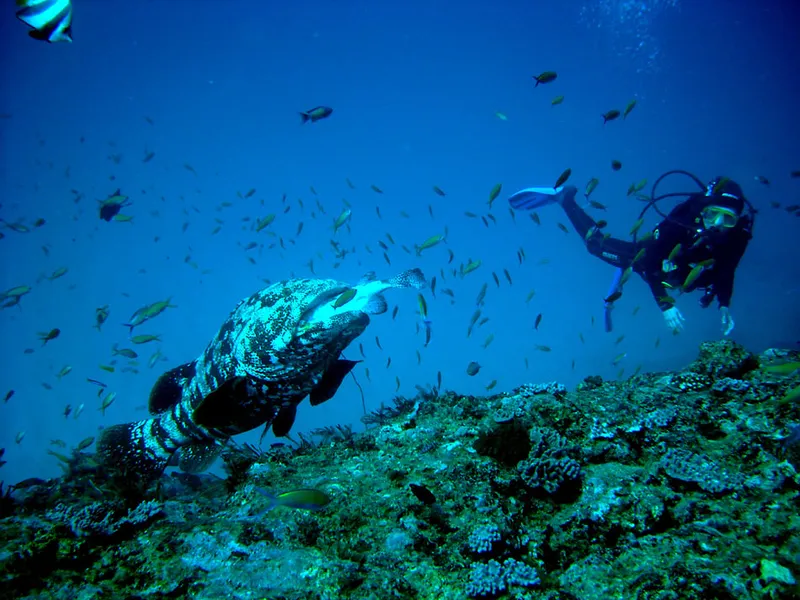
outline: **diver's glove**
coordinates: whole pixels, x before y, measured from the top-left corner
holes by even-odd
[[[710,289],[706,289],[704,295],[700,298],[699,303],[702,308],[707,308],[711,304],[714,299],[715,295],[714,291]]]
[[[728,307],[724,306],[720,307],[723,336],[727,336],[731,333],[735,326],[735,323],[731,315]]]
[[[674,332],[678,332],[682,331],[684,327],[685,319],[679,310],[674,306],[662,312],[668,327]]]

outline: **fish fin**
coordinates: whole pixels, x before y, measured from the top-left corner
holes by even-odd
[[[182,399],[183,389],[184,384],[193,378],[195,374],[195,363],[191,362],[176,367],[162,374],[156,382],[150,392],[148,408],[151,414],[160,414],[170,409]]]
[[[612,311],[614,307],[613,303],[604,303],[604,328],[607,333],[613,331]]]
[[[366,311],[368,314],[377,315],[386,313],[388,310],[388,304],[384,296],[379,293],[372,295],[369,299],[366,306]]]
[[[96,445],[97,453],[103,463],[120,473],[126,481],[152,482],[160,477],[177,448],[169,447],[170,441],[163,434],[163,429],[159,426],[158,419],[151,419],[147,421],[114,425],[103,430]]]
[[[222,450],[222,446],[214,441],[201,442],[182,447],[173,456],[174,460],[177,456],[177,461],[171,460],[170,465],[177,465],[181,471],[188,473],[199,473],[208,469],[219,456]]]
[[[259,447],[262,443],[264,438],[268,432],[271,425],[268,421],[266,424],[265,424],[259,439]]]
[[[228,379],[203,399],[193,412],[192,419],[197,425],[230,434],[243,432],[252,428],[254,404],[248,401],[251,394],[251,385],[246,377],[240,376]]]
[[[34,29],[27,33],[32,38],[40,41],[53,42],[72,42],[71,33],[72,8],[68,2],[58,13],[54,14],[48,10],[42,10],[41,3],[22,0],[17,0],[17,18]]]
[[[36,29],[33,29],[28,32],[29,37],[36,40],[41,41],[49,41],[49,33],[45,31]]]
[[[393,287],[423,289],[427,286],[427,282],[423,273],[419,268],[415,268],[403,272],[393,278],[389,279],[387,283]]]
[[[273,494],[259,487],[253,488],[261,495],[267,499],[268,505],[255,515],[253,516],[261,516],[270,511],[279,505],[279,501],[277,497]]]
[[[308,113],[302,112],[298,113],[301,117],[301,123],[303,123],[303,124],[307,122],[311,119],[311,117]]]
[[[327,368],[322,377],[315,387],[310,391],[310,404],[314,406],[318,405],[332,398],[338,390],[344,379],[350,372],[360,361],[353,361],[345,359],[338,359]]]
[[[169,467],[176,467],[179,465],[181,457],[181,449],[179,448],[169,459],[166,466]]]
[[[284,437],[290,432],[296,417],[297,405],[294,404],[281,407],[278,413],[272,422],[271,426],[273,435],[277,437]]]

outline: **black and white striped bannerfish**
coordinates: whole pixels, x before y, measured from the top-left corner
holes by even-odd
[[[16,0],[17,8],[16,17],[32,28],[28,35],[35,39],[50,42],[72,42],[72,0]]]

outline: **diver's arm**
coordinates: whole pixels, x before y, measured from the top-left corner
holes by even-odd
[[[735,238],[728,244],[721,248],[721,255],[717,259],[717,264],[715,265],[716,275],[713,288],[718,300],[720,307],[729,307],[731,301],[733,290],[735,271],[746,249],[751,237],[750,233],[745,230],[736,232]]]
[[[662,312],[662,315],[668,328],[675,333],[682,331],[684,328],[685,320],[679,309],[674,305],[674,301],[669,297],[658,273],[654,273],[649,277],[645,278],[658,305]]]
[[[663,274],[664,262],[672,250],[681,240],[682,228],[669,221],[663,221],[654,232],[654,237],[645,245],[645,254],[640,263],[643,278],[650,288],[652,294],[662,312],[672,308],[673,303],[663,300],[669,297],[663,281]]]
[[[660,278],[650,273],[645,279],[657,304],[662,312],[663,312],[673,307],[674,303],[664,300],[669,297],[666,290],[666,289]]]
[[[719,304],[720,307],[729,307],[732,298],[734,274],[734,270],[726,270],[724,272],[720,272],[714,287]]]

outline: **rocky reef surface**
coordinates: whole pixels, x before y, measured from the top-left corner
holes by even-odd
[[[702,344],[697,360],[681,372],[644,374],[609,383],[590,376],[572,392],[556,382],[524,385],[512,392],[481,398],[427,388],[413,398],[400,397],[365,418],[366,433],[339,426],[316,431],[291,445],[277,445],[265,450],[232,444],[223,455],[227,479],[173,472],[148,489],[132,489],[96,464],[91,454],[77,451],[63,457],[65,476],[47,481],[31,479],[3,490],[0,502],[0,598],[198,598],[273,599],[496,598],[586,600],[605,598],[658,599],[787,599],[800,597],[800,474],[800,378],[797,353],[771,350],[757,356],[730,341]],[[332,500],[318,511],[272,506],[265,495],[306,488],[321,490]]]

